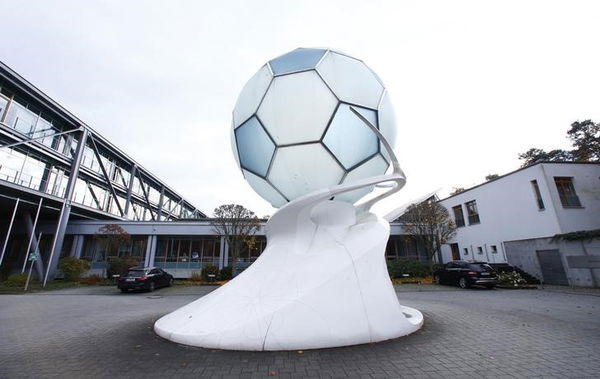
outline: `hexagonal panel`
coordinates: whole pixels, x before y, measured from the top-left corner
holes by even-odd
[[[277,208],[287,203],[287,200],[275,189],[266,181],[260,177],[248,171],[243,170],[244,175],[247,181],[254,190],[262,197],[266,200],[271,203],[272,206]]]
[[[314,70],[300,73],[277,77],[273,81],[262,102],[257,113],[266,129],[273,138],[277,145],[285,145],[319,140],[323,133],[329,120],[333,113],[337,104],[337,100]]]
[[[344,179],[342,183],[350,183],[371,177],[385,174],[386,171],[389,165],[379,153],[377,155],[348,173],[348,174]],[[374,189],[374,186],[371,186],[342,194],[335,197],[335,199],[354,203],[369,193]]]
[[[269,174],[268,179],[287,199],[292,200],[316,190],[330,187],[336,185],[340,181],[344,174],[344,170],[326,150],[321,143],[308,144],[278,148]]]
[[[275,147],[274,143],[265,131],[256,117],[252,117],[235,130],[235,134],[241,167],[245,169],[265,178]]]
[[[380,82],[370,69],[362,62],[353,58],[335,53],[330,51],[319,64],[316,69],[321,75],[338,98],[342,101],[356,104],[375,109],[377,109],[384,88]]]
[[[379,129],[389,143],[393,147],[395,146],[397,129],[396,126],[395,116],[392,104],[391,103],[389,93],[386,91],[383,96],[381,103],[379,106],[378,113]],[[381,151],[385,158],[390,162],[389,155],[383,145],[381,147]]]
[[[255,113],[272,79],[271,73],[267,65],[264,65],[245,85],[238,98],[233,112],[234,126],[235,128]]]
[[[299,48],[269,61],[269,64],[275,76],[295,72],[312,69],[315,67],[326,51],[325,49],[303,48]]]
[[[378,152],[378,139],[375,133],[359,118],[350,109],[350,105],[341,102],[322,141],[327,147],[342,164],[345,169],[349,170]],[[377,115],[375,111],[364,108],[352,106],[374,125],[377,126]]]

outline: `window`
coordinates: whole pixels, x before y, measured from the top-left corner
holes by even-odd
[[[540,210],[544,210],[545,208],[541,195],[537,181],[538,180],[532,180],[531,182],[534,192],[535,197],[537,202],[538,208]]]
[[[465,221],[462,209],[462,205],[457,205],[452,208],[454,214],[455,222],[455,223],[457,227],[461,227],[465,226]]]
[[[480,246],[478,247],[477,248],[477,253],[481,255],[483,254],[483,250],[481,246]]]
[[[463,251],[464,251],[464,255],[468,255],[469,253],[469,252],[468,248],[464,248]]]
[[[476,224],[480,223],[480,220],[477,208],[477,205],[475,200],[465,203],[467,210],[469,225]]]
[[[497,246],[495,245],[491,245],[491,250],[492,254],[496,254],[498,253],[497,248]]]
[[[554,177],[555,182],[559,195],[563,207],[581,207],[580,201],[575,191],[573,184],[573,177]]]

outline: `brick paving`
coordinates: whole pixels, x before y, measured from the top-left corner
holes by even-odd
[[[283,352],[241,352],[194,348],[178,345],[157,337],[152,330],[154,320],[210,291],[211,287],[176,287],[158,290],[154,293],[120,294],[114,288],[94,287],[24,295],[0,295],[0,378],[7,378],[125,378],[140,377],[181,378],[185,377],[252,378],[272,377],[289,378],[523,378],[599,378],[600,371],[600,296],[584,293],[567,293],[549,290],[462,290],[451,287],[425,286],[396,286],[401,303],[421,310],[425,316],[425,325],[420,331],[410,336],[382,343],[331,349]]]

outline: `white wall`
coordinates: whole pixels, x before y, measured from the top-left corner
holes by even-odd
[[[563,164],[538,164],[512,173],[441,201],[454,220],[453,207],[461,203],[466,225],[457,229],[457,234],[450,243],[458,243],[462,259],[474,259],[492,262],[505,262],[504,241],[511,241],[552,236],[556,234],[577,230],[600,228],[600,165],[584,164]],[[573,176],[575,188],[584,208],[564,209],[560,201],[553,176]],[[476,199],[481,224],[469,225],[465,203]],[[545,208],[539,211],[531,181],[537,180]],[[445,261],[451,259],[450,246],[444,246],[443,253]],[[498,254],[492,254],[491,245],[497,246]],[[478,247],[482,247],[483,253],[478,255]],[[464,254],[464,247],[469,250],[468,256]]]

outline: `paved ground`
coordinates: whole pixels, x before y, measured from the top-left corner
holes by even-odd
[[[449,287],[415,285],[396,287],[401,303],[421,310],[425,316],[425,325],[419,332],[407,337],[382,343],[341,348],[298,352],[236,352],[191,348],[171,343],[156,336],[152,330],[153,320],[209,291],[211,287],[176,287],[159,290],[152,294],[120,294],[114,288],[98,287],[63,290],[37,294],[0,296],[0,378],[35,377],[85,378],[90,377],[213,377],[224,378],[277,376],[305,378],[354,377],[368,378],[431,377],[455,378],[508,377],[579,378],[600,376],[600,299],[597,292],[586,293],[554,288],[542,290],[465,290]]]

